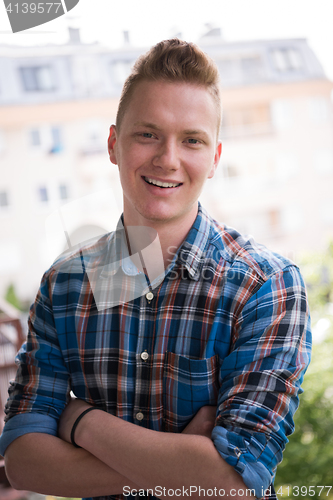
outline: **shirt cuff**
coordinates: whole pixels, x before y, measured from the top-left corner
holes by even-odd
[[[256,498],[262,498],[273,481],[275,474],[269,467],[272,463],[272,458],[271,454],[274,453],[267,444],[267,439],[265,435],[257,432],[247,438],[217,425],[213,430],[212,435],[212,439],[216,448],[224,460],[236,470],[242,477],[245,484],[249,489],[254,490]],[[275,450],[278,456],[278,451]]]
[[[0,437],[0,455],[4,456],[4,454],[8,446],[16,439],[24,434],[33,433],[43,433],[57,436],[57,429],[58,425],[56,420],[50,416],[37,413],[24,413],[13,416],[5,425],[2,434]]]

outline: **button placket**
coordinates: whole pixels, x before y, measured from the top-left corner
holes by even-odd
[[[146,350],[142,352],[140,356],[143,361],[147,361],[149,357],[149,355],[147,351],[148,350]]]
[[[138,421],[142,421],[144,418],[144,414],[140,411],[136,413],[136,416],[135,416]]]

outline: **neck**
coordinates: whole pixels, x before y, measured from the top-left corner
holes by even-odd
[[[157,221],[144,219],[133,221],[127,216],[124,210],[124,221],[130,253],[133,254],[143,251],[145,262],[153,262],[162,260],[157,258],[162,254],[164,269],[170,264],[177,250],[185,239],[194,222],[197,215],[197,206],[195,212],[194,210],[185,217],[169,221]],[[157,268],[162,266],[156,263]]]

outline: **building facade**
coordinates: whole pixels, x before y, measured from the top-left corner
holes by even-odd
[[[328,80],[318,60],[304,39],[271,40],[214,45],[211,38],[206,47],[219,66],[222,83],[222,95],[224,106],[224,114],[222,132],[223,152],[219,175],[210,189],[209,198],[219,219],[254,237],[268,246],[296,260],[302,252],[318,250],[324,247],[333,236],[333,143],[332,82]]]
[[[25,301],[32,301],[43,272],[62,251],[114,229],[122,210],[122,200],[116,165],[110,164],[107,152],[108,128],[114,121],[122,85],[133,63],[146,48],[133,48],[127,40],[123,47],[114,51],[95,44],[88,45],[80,43],[78,32],[71,30],[71,40],[63,46],[27,47],[0,46],[0,296],[4,295],[9,285],[14,283],[18,296]],[[224,110],[221,137],[223,144],[222,159],[215,177],[208,181],[201,198],[204,205],[217,219],[253,236],[257,240],[296,260],[300,252],[322,248],[333,235],[333,124],[331,95],[333,84],[326,77],[320,63],[304,39],[266,40],[251,42],[226,43],[216,29],[197,42],[217,63],[220,70]]]

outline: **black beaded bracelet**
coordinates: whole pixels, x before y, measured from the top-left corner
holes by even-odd
[[[70,437],[71,439],[71,443],[77,448],[81,448],[80,446],[76,444],[74,437],[75,431],[79,423],[84,416],[89,412],[93,410],[99,410],[99,408],[94,407],[90,407],[88,408],[80,414],[74,423],[72,428]]]

